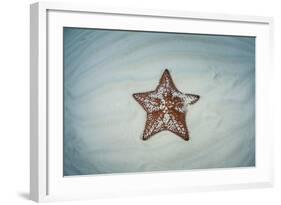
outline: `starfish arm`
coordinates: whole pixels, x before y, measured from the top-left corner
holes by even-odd
[[[200,98],[200,96],[199,95],[189,94],[185,94],[185,98],[186,104],[191,105],[197,102]]]
[[[165,69],[164,73],[163,73],[159,82],[159,84],[156,90],[158,90],[162,88],[173,91],[177,90],[175,85],[169,72],[168,69]]]
[[[165,124],[165,128],[170,131],[177,135],[183,139],[187,141],[188,139],[189,141],[189,133],[186,124],[185,118],[185,114],[183,113],[178,112],[176,113],[170,113],[170,120]]]
[[[164,114],[160,111],[156,112],[147,114],[147,119],[143,135],[143,140],[147,140],[149,138],[153,135],[163,130],[164,128],[164,124],[162,119],[163,115]]]
[[[153,97],[154,90],[149,92],[141,93],[137,93],[133,94],[133,96],[138,103],[143,107],[146,112],[150,113],[155,111],[159,111],[160,109],[160,100],[157,100],[159,99]]]

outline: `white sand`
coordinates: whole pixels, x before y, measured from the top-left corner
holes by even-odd
[[[194,35],[177,35],[153,33],[129,32],[118,32],[72,29],[68,29],[65,33],[65,68],[64,72],[65,88],[64,100],[65,104],[64,155],[64,175],[72,175],[127,172],[178,170],[200,168],[222,168],[248,166],[255,166],[255,45],[254,38]],[[146,113],[140,105],[132,98],[132,93],[149,91],[155,89],[165,68],[168,68],[177,87],[182,92],[201,95],[200,101],[189,107],[186,119],[190,134],[190,141],[185,141],[169,131],[163,131],[146,141],[141,140],[146,118]]]

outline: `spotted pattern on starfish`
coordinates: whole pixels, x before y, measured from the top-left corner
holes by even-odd
[[[187,128],[185,119],[185,115],[187,111],[187,106],[193,104],[199,100],[200,96],[193,94],[185,94],[179,91],[176,87],[174,83],[168,70],[166,69],[163,74],[157,87],[154,91],[133,94],[133,96],[138,103],[140,104],[147,113],[147,118],[143,135],[143,140],[147,140],[149,138],[153,135],[163,130],[167,130],[172,132],[180,137],[185,140],[189,140],[189,133]]]

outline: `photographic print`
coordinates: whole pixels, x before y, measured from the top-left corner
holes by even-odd
[[[63,27],[63,34],[63,176],[70,176],[146,172],[223,168],[255,167],[255,37],[247,36],[237,36],[141,31],[135,31]]]

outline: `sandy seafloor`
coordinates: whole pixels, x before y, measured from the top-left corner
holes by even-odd
[[[65,28],[64,33],[64,176],[115,173],[142,172],[197,169],[242,167],[255,166],[255,39],[250,37],[221,36],[118,31],[86,29]],[[132,98],[133,93],[150,91],[155,89],[165,68],[168,68],[177,87],[181,92],[201,95],[200,101],[189,107],[186,118],[190,134],[190,141],[185,141],[171,132],[163,131],[155,135],[147,141],[141,140],[146,119],[146,113],[140,105]]]

